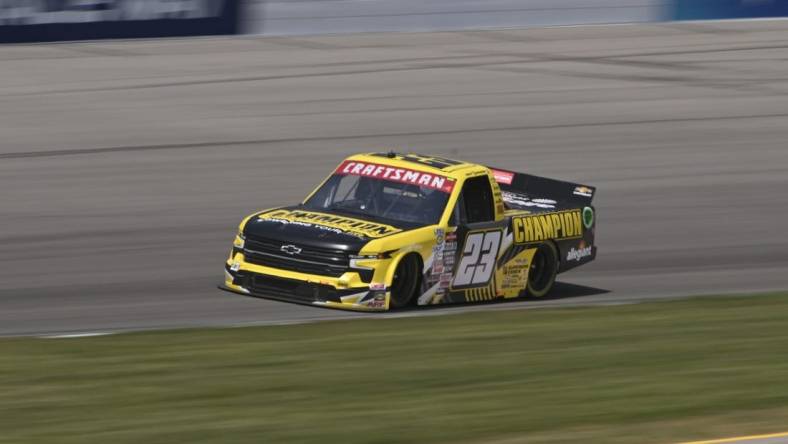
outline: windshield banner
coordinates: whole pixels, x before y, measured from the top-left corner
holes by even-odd
[[[136,38],[233,34],[238,33],[240,0],[42,0],[38,1],[24,0],[0,0],[0,43],[11,43],[128,38]]]
[[[348,160],[343,162],[336,170],[336,174],[345,175],[355,175],[387,180],[402,183],[416,185],[441,191],[447,193],[451,193],[455,184],[455,180],[446,176],[418,171],[405,168],[401,168],[366,162],[352,161]]]

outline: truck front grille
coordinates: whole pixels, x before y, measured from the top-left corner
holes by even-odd
[[[285,270],[332,277],[338,277],[347,271],[349,264],[349,255],[346,251],[322,248],[270,239],[246,236],[244,250],[244,256],[247,262],[254,264]],[[284,250],[292,251],[301,250],[296,253],[290,254]],[[282,249],[287,246],[293,247]]]

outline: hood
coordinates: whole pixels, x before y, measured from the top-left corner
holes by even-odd
[[[304,209],[298,206],[293,206],[266,211],[252,216],[245,225],[243,231],[246,237],[270,239],[287,243],[293,243],[333,249],[344,250],[352,253],[358,252],[368,241],[401,232],[403,228],[369,220],[357,218],[335,213],[319,212]]]

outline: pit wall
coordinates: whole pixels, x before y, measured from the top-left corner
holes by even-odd
[[[662,0],[257,0],[252,2],[244,29],[248,33],[270,35],[294,35],[397,31],[408,32],[517,27],[531,27],[574,24],[645,22],[658,20],[666,11],[666,3]]]
[[[268,35],[296,35],[398,31],[406,32],[567,25],[654,22],[682,20],[701,20],[788,16],[788,0],[250,0],[247,18],[242,27],[248,33]]]
[[[673,20],[709,20],[739,18],[761,18],[788,17],[788,0],[676,0],[672,6],[669,17]]]
[[[697,20],[788,16],[788,0],[0,0],[0,43],[24,43],[29,42],[212,35],[245,33],[268,35],[299,35],[397,31],[406,32],[553,26],[561,25],[653,22],[679,20]]]
[[[0,0],[0,43],[17,43],[83,40],[197,36],[208,35],[237,34],[243,16],[248,10],[246,0]]]

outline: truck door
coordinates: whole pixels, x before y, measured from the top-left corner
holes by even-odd
[[[495,281],[497,258],[504,242],[505,220],[495,221],[495,205],[489,177],[484,175],[466,179],[453,213],[449,221],[449,232],[456,236],[456,251],[453,252],[454,258],[449,260],[453,265],[453,276],[450,283],[449,292],[453,301],[474,301],[491,299],[497,296]],[[452,255],[451,251],[446,251],[445,255]]]

